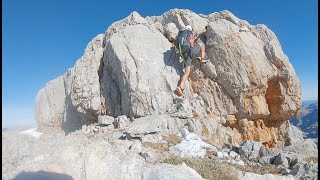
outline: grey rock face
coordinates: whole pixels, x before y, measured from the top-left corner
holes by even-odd
[[[96,121],[98,115],[103,109],[102,103],[100,96],[99,69],[103,54],[103,40],[104,36],[103,34],[99,34],[88,44],[82,57],[78,59],[74,67],[70,69],[63,75],[54,80],[50,81],[43,89],[41,89],[37,95],[36,102],[36,107],[35,118],[39,129],[40,129],[46,132],[53,131],[59,129],[63,130],[67,133],[80,129],[85,124],[89,124]]]
[[[80,129],[82,125],[96,122],[98,116],[104,114],[115,117],[124,115],[130,118],[137,118],[152,115],[165,114],[183,118],[224,116],[233,115],[236,120],[234,124],[224,124],[233,129],[232,138],[225,138],[238,144],[245,139],[261,141],[271,147],[277,146],[277,139],[285,138],[283,133],[278,133],[278,128],[287,120],[295,115],[301,104],[301,91],[300,82],[288,58],[283,52],[280,44],[275,34],[264,25],[251,25],[247,22],[236,17],[231,12],[225,11],[218,12],[207,15],[199,15],[189,10],[173,9],[160,16],[142,18],[136,11],[124,19],[113,23],[104,33],[97,36],[87,46],[82,57],[77,61],[75,66],[62,76],[48,83],[37,95],[36,114],[37,123],[40,129],[45,130],[62,129],[67,133]],[[202,66],[197,62],[193,62],[192,71],[186,83],[184,101],[179,101],[175,89],[182,74],[182,66],[178,61],[173,46],[170,42],[177,32],[187,25],[191,25],[196,32],[208,25],[206,48],[210,63]],[[240,119],[247,119],[247,123],[240,127],[239,123]]]
[[[164,132],[169,130],[168,127],[168,123],[169,125],[170,121],[175,121],[170,116],[166,115],[151,115],[153,116],[148,116],[139,118],[137,119],[129,125],[127,130],[126,131],[127,134],[131,137],[141,137],[147,134],[154,133],[156,133],[164,131]]]
[[[290,124],[291,129],[289,129],[288,133],[290,144],[295,144],[300,143],[304,141],[302,131],[295,126]]]
[[[36,99],[36,107],[35,118],[37,122],[39,130],[40,129],[46,129],[48,128],[59,129],[64,121],[65,117],[64,116],[64,112],[66,108],[65,99],[66,98],[65,89],[64,78],[61,76],[53,80],[46,84],[46,86],[38,92]]]
[[[280,165],[286,168],[290,167],[289,166],[289,164],[288,160],[285,155],[281,154],[279,154],[275,159],[273,162],[273,164],[278,165]]]
[[[250,159],[253,159],[258,157],[259,156],[259,152],[262,145],[261,142],[247,141],[245,141],[240,145],[239,150],[239,154],[244,157],[246,157]]]
[[[167,24],[166,24],[164,28],[165,28],[165,34],[167,39],[172,42],[172,40],[173,42],[178,34],[179,30],[174,23],[169,23]]]
[[[177,98],[176,101],[176,107],[177,111],[174,113],[170,115],[177,117],[182,118],[188,119],[186,118],[192,118],[194,113],[193,114],[193,109],[189,101],[190,100]]]
[[[317,179],[318,177],[318,164],[314,164],[314,165],[306,163],[300,163],[296,165],[295,165],[289,173],[289,174],[301,179]]]
[[[311,156],[317,157],[318,155],[318,150],[317,146],[314,142],[314,141],[310,139],[307,139],[302,142],[295,144],[293,144],[289,146],[285,146],[283,149],[283,150],[299,154],[299,157],[303,158],[308,157],[313,157]]]
[[[269,164],[271,164],[280,153],[282,151],[279,149],[273,148],[269,148],[261,147],[260,152],[261,159],[260,157],[259,162]]]
[[[169,56],[171,44],[168,41],[160,32],[154,32],[143,24],[137,24],[127,27],[111,36],[105,50],[103,76],[101,81],[102,95],[106,99],[107,112],[113,116],[124,115],[137,117],[160,113],[165,113],[167,109],[172,106],[173,96],[173,91],[179,78],[176,72],[171,72],[165,68],[164,62]],[[142,43],[137,44],[138,41]]]

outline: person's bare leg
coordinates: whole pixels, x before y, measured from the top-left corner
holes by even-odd
[[[201,60],[204,59],[206,57],[205,46],[205,44],[201,41],[198,42],[198,43],[200,47],[200,53],[199,53],[201,57],[201,58],[202,59],[198,58],[201,63],[206,63],[209,61],[207,60]]]
[[[185,81],[186,81],[190,73],[190,66],[187,66],[185,69],[185,71],[182,77],[181,78],[180,85],[178,85],[182,88],[184,88]]]
[[[199,41],[198,44],[200,45],[201,51],[201,58],[205,58],[205,44],[201,41]]]

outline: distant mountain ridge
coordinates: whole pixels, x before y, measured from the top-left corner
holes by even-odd
[[[303,100],[302,103],[302,107],[307,107],[312,104],[318,104],[318,100]]]
[[[311,110],[318,109],[318,101],[315,101],[315,102],[308,105],[307,108],[307,109]]]
[[[292,119],[291,122],[294,125],[298,127],[304,132],[305,132],[305,138],[314,138],[312,139],[318,138],[318,100],[311,102],[310,101],[306,102],[302,102],[302,107],[300,111],[298,112],[298,116]]]

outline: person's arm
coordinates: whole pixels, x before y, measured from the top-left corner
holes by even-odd
[[[201,30],[197,32],[196,31],[196,35],[200,35],[206,32],[207,31],[207,27],[206,25],[205,29]]]

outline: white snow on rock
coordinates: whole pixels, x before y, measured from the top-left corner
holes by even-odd
[[[187,140],[200,140],[201,142],[201,138],[197,135],[193,133],[190,132],[184,128],[183,127],[180,131],[180,133],[181,133],[183,138]]]
[[[216,152],[217,151],[216,147],[213,146],[207,143],[203,142],[199,136],[193,133],[191,133],[185,129],[184,128],[180,130],[180,131],[184,140],[183,140],[178,144],[169,148],[169,152],[174,155],[176,155],[182,157],[190,157],[203,158],[207,155],[207,151],[212,151]]]
[[[228,153],[222,151],[218,151],[220,152],[217,152],[217,157],[220,158],[228,158],[229,157]]]
[[[29,135],[37,139],[40,138],[40,137],[43,133],[37,131],[37,128],[33,128],[26,130],[19,133],[20,134],[24,134]]]

